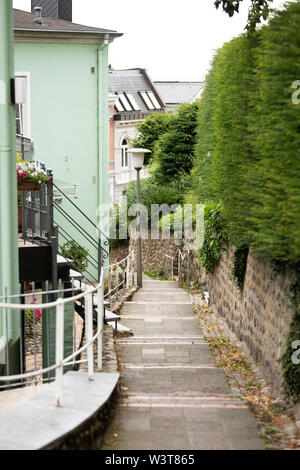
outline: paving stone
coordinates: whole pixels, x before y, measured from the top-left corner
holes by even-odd
[[[146,280],[143,288],[133,297],[133,301],[124,304],[121,313],[122,323],[133,330],[135,336],[130,339],[130,344],[119,344],[121,371],[121,385],[126,388],[122,396],[122,403],[117,410],[115,420],[107,434],[107,440],[111,435],[114,426],[118,424],[120,430],[114,444],[115,450],[154,449],[161,450],[198,449],[204,450],[239,449],[263,449],[263,443],[259,436],[255,421],[249,409],[239,400],[232,401],[232,391],[226,379],[223,369],[216,367],[207,343],[196,343],[202,337],[199,324],[186,293],[178,287],[176,282]],[[182,339],[172,340],[172,336]],[[181,341],[186,344],[177,344]]]

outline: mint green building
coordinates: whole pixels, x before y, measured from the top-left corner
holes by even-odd
[[[17,132],[34,140],[35,158],[53,170],[54,180],[59,187],[66,188],[76,185],[77,200],[73,200],[86,215],[106,233],[108,229],[107,210],[102,211],[98,220],[98,207],[109,202],[108,166],[108,52],[109,44],[122,34],[109,30],[78,25],[68,21],[41,16],[19,10],[14,10],[15,58],[15,73],[23,82],[26,98],[17,111]],[[77,220],[77,224],[84,230],[91,232],[91,227],[84,218],[80,218],[70,202],[63,198],[57,201],[60,207]],[[77,242],[85,244],[85,240],[70,223],[66,230]],[[56,210],[57,222],[64,227],[65,219]],[[98,251],[89,246],[90,253],[96,258]],[[95,275],[95,268],[90,265],[89,270]],[[97,233],[90,233],[94,238]],[[60,239],[61,245],[65,239]]]

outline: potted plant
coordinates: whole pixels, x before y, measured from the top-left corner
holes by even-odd
[[[47,182],[49,179],[47,175],[39,169],[35,162],[29,162],[22,159],[22,154],[17,154],[16,167],[18,186],[18,191],[36,191],[40,190],[41,184]]]

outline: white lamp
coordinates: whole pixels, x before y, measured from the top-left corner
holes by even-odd
[[[132,159],[133,167],[137,170],[143,169],[142,168],[144,163],[144,157],[145,153],[151,153],[151,151],[146,149],[136,148],[129,150],[129,154],[130,152],[132,155]]]

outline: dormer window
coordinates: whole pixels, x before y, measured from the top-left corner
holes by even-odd
[[[139,92],[148,110],[160,110],[161,108],[161,107],[153,92],[151,91],[143,91]]]
[[[128,166],[128,159],[129,143],[127,139],[123,139],[122,141],[121,148],[121,167],[123,168],[127,168]]]

